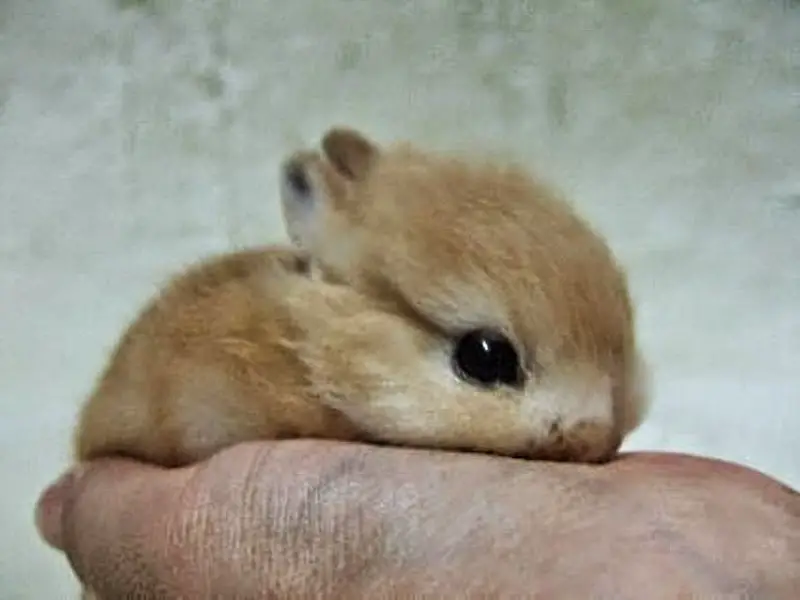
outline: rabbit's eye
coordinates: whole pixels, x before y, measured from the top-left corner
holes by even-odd
[[[453,357],[453,367],[457,375],[466,380],[485,386],[490,386],[502,384],[509,385],[520,385],[522,381],[522,372],[518,354],[513,345],[507,337],[498,332],[486,329],[478,329],[467,332],[457,339]]]

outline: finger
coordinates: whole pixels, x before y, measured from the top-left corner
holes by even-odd
[[[165,544],[169,537],[166,531],[169,515],[178,509],[182,500],[182,491],[190,475],[190,470],[165,470],[152,466],[121,460],[102,460],[88,465],[61,492],[62,498],[50,499],[55,506],[60,503],[61,531],[56,538],[81,582],[98,593],[99,597],[161,597],[166,590],[177,585],[164,575],[168,571],[163,560],[170,550]]]
[[[39,534],[47,544],[57,550],[63,550],[62,521],[62,512],[64,500],[71,492],[76,480],[80,475],[81,469],[78,467],[64,474],[55,482],[46,488],[37,502],[35,510],[35,523]]]

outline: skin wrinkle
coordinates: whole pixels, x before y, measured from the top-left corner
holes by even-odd
[[[230,558],[232,570],[263,573],[262,580],[253,583],[253,588],[263,592],[274,588],[279,596],[297,596],[295,585],[299,582],[349,582],[357,581],[359,572],[367,567],[375,554],[372,550],[364,552],[360,544],[361,539],[381,540],[381,532],[371,531],[368,536],[360,534],[359,520],[346,507],[350,498],[363,501],[362,486],[353,487],[350,475],[361,470],[360,452],[352,452],[340,457],[329,468],[320,472],[318,458],[313,456],[294,457],[292,479],[284,473],[274,472],[271,493],[264,498],[263,486],[256,486],[253,491],[240,499],[235,499],[235,489],[225,498],[219,497],[215,503],[204,503],[212,521],[225,521],[226,501],[243,504],[242,515],[254,515],[253,522],[229,523],[228,528],[235,533],[215,532],[211,538],[228,540],[228,545],[223,548],[223,555]],[[248,490],[248,483],[272,470],[266,467],[281,459],[273,453],[256,456],[241,488]],[[332,545],[337,551],[319,556],[319,540],[327,537],[337,541]],[[248,546],[237,539],[246,537],[250,544],[243,561],[230,549],[236,545]],[[275,524],[263,532],[253,545],[252,528],[271,522]],[[202,539],[211,532],[200,529],[198,534]],[[325,595],[331,592],[320,589],[313,592]],[[285,548],[293,548],[292,554],[287,556]],[[207,475],[213,474],[213,465],[207,469]]]
[[[464,547],[475,546],[492,550],[493,559],[499,558],[502,552],[512,553],[523,545],[520,537],[525,530],[525,516],[518,520],[493,507],[506,505],[503,495],[513,494],[516,486],[524,483],[529,474],[514,475],[510,477],[505,473],[495,473],[477,489],[466,495],[463,490],[449,485],[463,476],[443,463],[440,468],[426,472],[426,480],[411,484],[403,475],[402,468],[396,471],[399,481],[393,483],[394,493],[388,492],[387,504],[402,503],[409,495],[415,512],[422,514],[425,518],[396,524],[392,537],[396,539],[396,579],[413,578],[415,589],[425,589],[433,593],[437,590],[444,594],[451,580],[438,581],[437,573],[458,568],[457,564],[464,559]],[[479,597],[491,597],[502,588],[501,577],[497,582],[487,581],[472,582]],[[513,571],[510,577],[520,579],[519,566],[512,561],[506,561],[496,569],[501,572]],[[482,552],[471,559],[478,561],[486,560]],[[467,593],[469,584],[464,581],[462,592]],[[413,536],[407,536],[408,529],[418,533]],[[385,574],[383,578],[393,580],[392,576]],[[459,520],[453,520],[452,515],[459,515]],[[470,572],[461,565],[461,571]],[[436,532],[433,536],[423,532]],[[368,597],[374,597],[371,589]],[[396,510],[391,514],[403,513]]]
[[[320,474],[316,473],[310,474],[308,484],[299,499],[293,503],[294,509],[288,518],[297,524],[304,537],[302,564],[307,573],[305,577],[317,581],[347,581],[363,570],[370,559],[368,554],[360,558],[355,549],[364,536],[362,532],[363,520],[348,514],[345,508],[352,497],[364,497],[352,484],[352,474],[363,470],[360,452],[353,452],[340,457],[331,467]],[[328,552],[315,560],[314,556],[317,551],[315,540],[324,535],[329,536],[334,542],[335,552]]]
[[[375,557],[386,556],[390,549],[387,542],[389,531],[385,520],[364,510],[362,503],[366,500],[366,507],[380,503],[380,490],[352,478],[352,474],[365,472],[362,452],[356,452],[347,463],[351,468],[342,471],[339,478],[330,480],[324,494],[318,494],[319,506],[333,507],[330,529],[331,543],[323,567],[322,579],[328,578],[332,583],[330,592],[333,597],[351,597],[364,588],[367,582],[380,576],[380,563]],[[359,465],[358,470],[350,470],[355,465]]]
[[[397,588],[405,578],[411,577],[415,580],[414,597],[425,597],[420,593],[426,589],[425,585],[431,563],[441,564],[441,556],[425,557],[427,550],[434,547],[434,554],[441,554],[441,549],[432,538],[431,532],[440,533],[444,523],[437,523],[431,516],[445,499],[436,495],[443,478],[441,473],[428,474],[425,481],[409,482],[401,463],[393,472],[389,485],[381,486],[375,499],[375,507],[380,512],[376,515],[379,520],[386,520],[384,552],[377,569],[372,572],[378,576],[362,584],[360,597],[410,597],[410,593],[404,596]],[[343,594],[338,597],[353,597],[360,589],[354,585],[347,595]],[[388,595],[384,589],[390,581],[394,596]],[[421,490],[428,490],[434,501],[429,500]],[[399,514],[409,516],[400,520],[391,516]]]
[[[112,499],[108,499],[125,505],[117,512],[110,512],[93,503],[73,504],[68,500],[64,508],[64,514],[74,514],[73,518],[64,522],[64,542],[66,547],[79,549],[68,556],[74,570],[96,582],[128,582],[132,598],[175,598],[175,589],[168,587],[166,582],[174,581],[159,571],[158,566],[170,564],[166,545],[152,538],[167,530],[161,515],[157,513],[152,521],[145,524],[134,517],[147,510],[147,503],[151,497],[147,489],[149,482],[141,472],[139,478],[124,478]],[[121,543],[108,546],[100,539],[77,535],[86,523],[93,523],[95,531],[110,532]],[[91,477],[80,478],[78,485],[81,489],[72,498],[85,495],[96,500],[90,489],[96,483]],[[96,591],[100,597],[114,598],[113,591],[100,586]],[[146,548],[155,548],[164,553],[160,556],[146,556],[141,553]],[[157,469],[147,468],[146,476],[158,475]],[[169,506],[169,500],[165,499],[165,506]]]
[[[339,459],[332,467],[320,474],[314,473],[314,477],[309,476],[305,482],[307,486],[298,502],[296,510],[298,521],[304,522],[310,521],[317,512],[316,507],[322,505],[321,498],[340,484],[342,479],[348,475],[359,471],[363,466],[360,462],[357,454],[347,454]]]
[[[271,580],[281,580],[273,574],[279,569],[272,566],[276,556],[276,548],[295,548],[298,542],[293,535],[281,535],[285,532],[291,534],[294,530],[290,527],[282,527],[294,511],[291,495],[281,483],[281,474],[276,471],[270,485],[273,493],[267,498],[263,498],[263,486],[256,483],[273,469],[267,467],[274,462],[275,456],[271,451],[262,455],[251,451],[241,460],[246,460],[248,465],[244,472],[242,485],[231,488],[223,484],[220,490],[220,497],[214,509],[216,521],[224,523],[229,534],[212,537],[216,545],[211,552],[218,562],[224,556],[225,568],[220,572],[237,574],[232,578],[226,576],[223,581],[210,580],[208,595],[212,589],[218,590],[235,585],[237,590],[249,589],[253,597],[262,596],[267,590],[278,587]],[[214,484],[218,463],[213,463],[204,475]],[[291,580],[290,573],[298,568],[298,560],[293,557],[283,577]],[[263,535],[252,536],[252,530],[263,529]],[[303,481],[299,478],[295,491],[302,487]],[[231,512],[231,506],[242,508],[237,512]],[[230,515],[241,515],[238,519],[232,520]]]
[[[534,463],[476,455],[362,447],[354,444],[298,441],[251,445],[228,450],[200,466],[174,471],[147,470],[144,475],[126,467],[115,485],[107,475],[80,482],[88,499],[64,524],[105,527],[83,541],[65,531],[69,545],[81,541],[84,558],[72,562],[79,568],[103,557],[106,563],[81,573],[109,593],[104,600],[137,595],[111,595],[113,575],[129,581],[139,597],[203,599],[326,598],[583,598],[625,600],[692,598],[799,598],[800,542],[795,496],[771,481],[714,461],[662,459],[621,460],[602,467]],[[102,505],[94,479],[115,486]],[[109,519],[104,512],[123,499],[122,516]],[[121,551],[96,536],[110,536],[124,547]],[[204,534],[212,535],[211,542],[198,549]],[[197,518],[208,527],[190,528]]]
[[[212,561],[218,550],[217,545],[225,543],[230,530],[228,519],[219,520],[217,507],[223,506],[231,489],[219,490],[213,486],[209,488],[203,485],[203,477],[211,465],[209,465],[190,480],[180,497],[178,505],[184,509],[170,522],[169,533],[165,542],[170,552],[168,564],[179,565],[175,570],[181,583],[181,589],[200,597],[214,587],[214,582],[206,571],[198,566]],[[184,549],[188,547],[194,549],[187,555]],[[232,489],[236,488],[235,482],[228,482]]]

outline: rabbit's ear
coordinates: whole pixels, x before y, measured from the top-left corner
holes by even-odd
[[[280,193],[284,220],[291,240],[300,247],[312,252],[320,233],[325,212],[341,210],[345,212],[354,208],[350,205],[352,193],[358,183],[364,180],[381,154],[380,147],[359,132],[345,127],[333,127],[326,132],[321,142],[322,152],[307,150],[296,152],[283,162],[280,169]]]
[[[315,230],[315,226],[325,205],[335,203],[337,196],[343,193],[340,182],[330,175],[330,167],[326,167],[322,158],[318,152],[304,151],[294,153],[280,165],[280,197],[283,216],[288,233],[293,243],[302,248],[309,250],[310,237]]]
[[[351,128],[338,126],[329,129],[323,137],[321,144],[325,157],[339,174],[349,180],[354,181],[362,180],[367,174],[381,152],[378,146],[359,132]]]

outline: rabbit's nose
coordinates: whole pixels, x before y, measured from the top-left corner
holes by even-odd
[[[562,461],[595,463],[604,462],[613,457],[621,443],[621,435],[612,427],[607,424],[590,421],[580,422],[566,428],[559,418],[551,423],[546,437],[531,440],[527,449],[529,458],[540,460]]]

